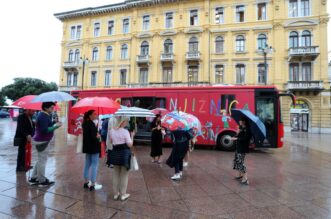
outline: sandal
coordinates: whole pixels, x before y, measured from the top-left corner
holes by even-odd
[[[242,181],[241,180],[241,184],[245,185],[249,185],[249,182],[247,178],[246,180]]]

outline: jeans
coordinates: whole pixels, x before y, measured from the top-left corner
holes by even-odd
[[[127,190],[128,180],[128,174],[129,172],[125,166],[122,166],[114,165],[113,172],[113,177],[112,175],[113,182],[113,186],[114,194],[116,194],[120,193],[121,195],[125,195]]]
[[[86,181],[91,180],[93,184],[94,183],[96,182],[98,168],[99,162],[99,153],[95,153],[97,154],[86,154],[85,164],[84,171],[84,177]],[[90,168],[91,170],[91,177],[90,174]]]
[[[25,169],[25,144],[23,145],[19,145],[18,148],[17,163],[16,171],[17,170],[21,170]]]
[[[182,171],[183,171],[183,159],[181,159],[178,161],[177,162],[174,167],[175,167],[175,172],[176,174]]]
[[[32,178],[37,179],[39,183],[45,182],[47,178],[46,178],[45,174],[45,170],[48,156],[49,150],[49,145],[41,152],[37,150],[37,162],[35,166],[33,171],[31,179]],[[33,142],[34,146],[37,144],[42,143],[40,142]]]

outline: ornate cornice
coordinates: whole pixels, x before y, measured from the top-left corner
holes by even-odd
[[[154,5],[172,3],[183,1],[184,0],[127,0],[125,1],[120,3],[107,5],[98,7],[92,7],[75,10],[71,11],[58,13],[54,14],[55,17],[62,21],[68,20],[73,18],[89,16],[102,14],[119,11],[127,10],[132,8],[145,7],[149,7]]]

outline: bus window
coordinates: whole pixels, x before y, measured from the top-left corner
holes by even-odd
[[[263,144],[264,147],[269,147],[272,145],[276,145],[277,135],[277,127],[275,117],[276,116],[275,109],[275,98],[269,97],[259,97],[257,98],[256,99],[256,114],[262,121],[265,125],[267,133],[266,140]]]
[[[132,98],[121,98],[121,104],[122,106],[131,107],[132,105]]]
[[[164,98],[156,98],[155,101],[155,107],[153,108],[166,108],[166,104],[164,103],[166,103],[166,99]]]

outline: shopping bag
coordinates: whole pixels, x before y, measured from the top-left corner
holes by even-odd
[[[132,155],[134,156],[131,156],[130,170],[135,171],[139,170],[139,166],[137,161],[136,156]]]
[[[79,134],[77,138],[76,153],[82,153],[83,151],[83,138],[82,134]]]
[[[32,151],[32,147],[31,142],[27,142],[26,146],[25,147],[25,169],[28,170],[31,168]]]
[[[106,155],[106,144],[103,140],[101,143],[101,147],[99,156],[100,158],[104,158]]]

